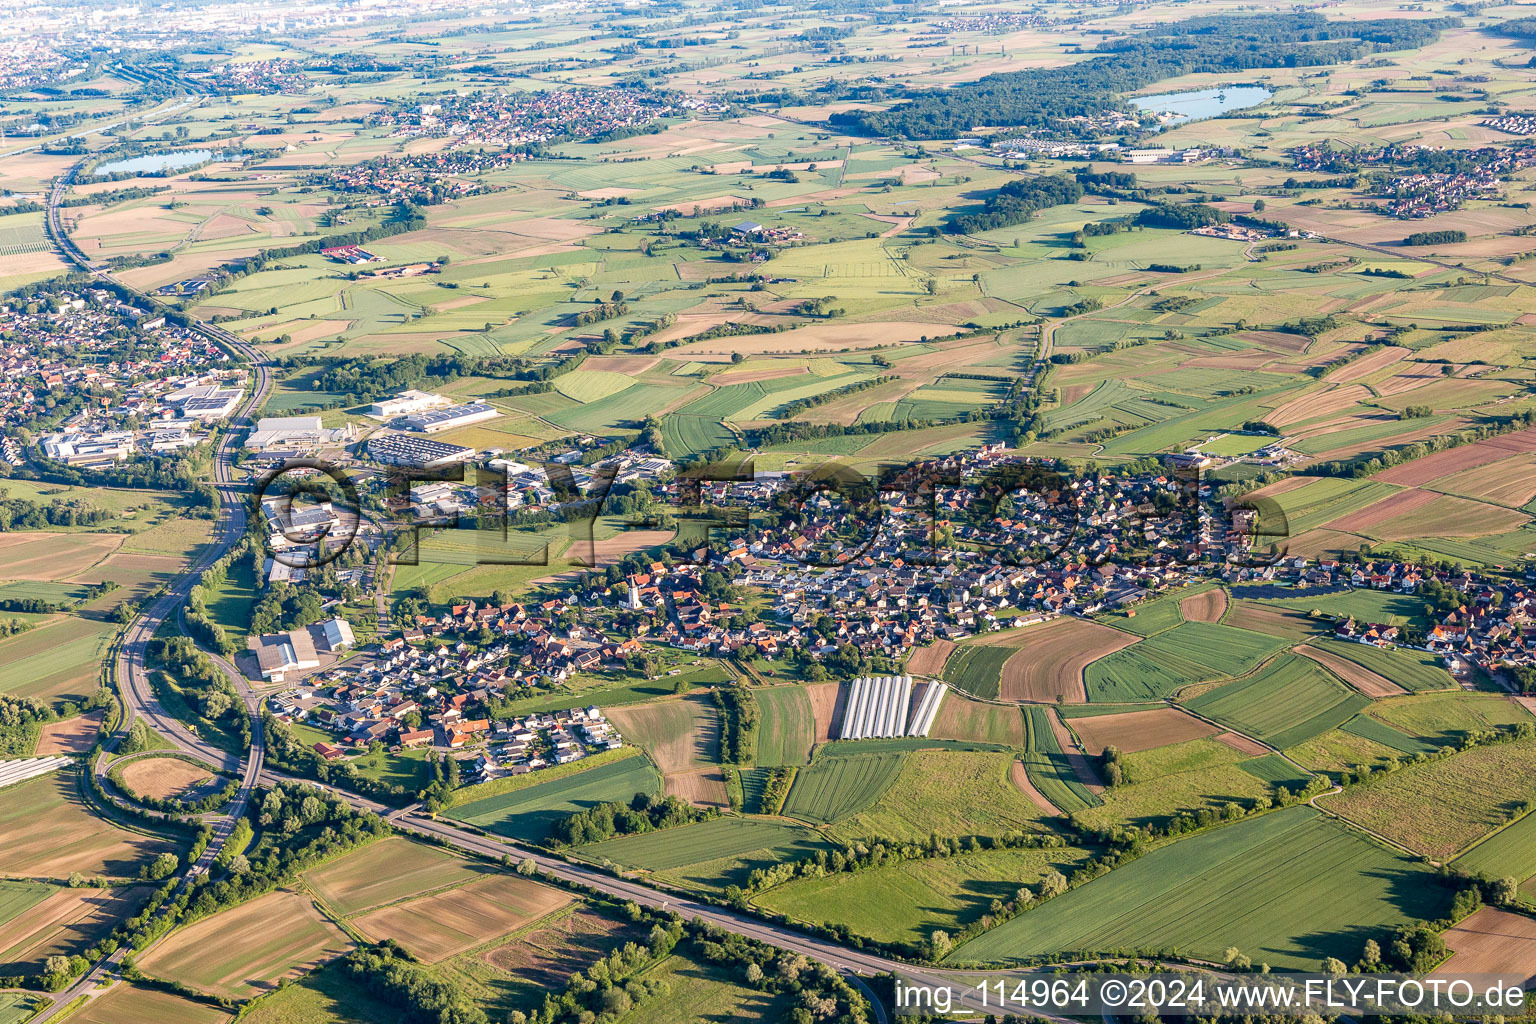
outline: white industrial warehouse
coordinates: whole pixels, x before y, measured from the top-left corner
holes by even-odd
[[[935,680],[917,684],[917,698],[914,703],[914,683],[911,675],[859,677],[852,683],[843,717],[840,738],[853,739],[912,737],[926,737],[948,688],[946,683]]]

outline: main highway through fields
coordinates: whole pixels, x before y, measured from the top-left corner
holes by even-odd
[[[220,499],[211,539],[189,565],[129,624],[119,642],[112,669],[125,709],[112,745],[122,742],[136,717],[183,751],[228,771],[244,767],[241,784],[225,815],[213,823],[213,836],[198,860],[185,868],[180,883],[185,886],[210,869],[245,810],[256,787],[264,765],[264,740],[258,702],[240,673],[222,659],[215,659],[234,683],[251,716],[252,743],[249,755],[243,759],[206,741],[169,714],[154,695],[147,663],[147,645],[168,618],[180,612],[202,572],[237,543],[246,530],[247,504],[242,488],[235,482],[232,457],[237,443],[233,430],[226,430],[214,452],[214,485]],[[252,372],[252,388],[233,415],[231,423],[246,420],[261,408],[273,384],[270,368],[249,344],[226,330],[194,319],[190,328],[246,360]],[[58,209],[84,162],[79,162],[57,180],[50,193],[45,224],[49,235],[62,254],[82,269],[109,284],[118,284],[105,271],[90,262],[63,230]],[[51,1003],[32,1019],[38,1024],[47,1020],[78,998],[99,993],[129,952],[125,947],[104,959],[71,986],[53,995]],[[108,757],[84,769],[102,774],[107,771]]]
[[[214,838],[198,861],[184,872],[183,885],[191,882],[211,866],[258,785],[291,780],[333,792],[358,809],[377,813],[400,831],[445,844],[464,853],[495,858],[532,859],[541,871],[553,878],[586,886],[612,897],[708,923],[723,930],[810,957],[847,974],[868,994],[863,978],[894,971],[917,984],[952,986],[963,1007],[993,1013],[966,981],[955,985],[955,976],[893,960],[638,882],[621,878],[445,823],[413,808],[394,810],[355,794],[265,770],[260,700],[240,671],[220,657],[212,659],[230,679],[252,716],[251,753],[243,759],[208,742],[169,714],[154,695],[146,660],[147,644],[170,616],[178,614],[202,571],[236,544],[246,530],[247,496],[233,475],[234,434],[227,431],[214,453],[214,483],[221,499],[218,516],[211,540],[191,565],[127,627],[113,667],[125,709],[117,739],[125,736],[135,718],[141,720],[183,752],[228,770],[243,769],[242,783],[228,813],[216,822]],[[259,410],[273,384],[269,365],[248,343],[222,328],[193,319],[190,328],[243,356],[252,370],[254,387],[231,419],[238,422]],[[58,208],[84,161],[59,178],[50,194],[46,222],[49,235],[67,258],[102,281],[123,287],[86,257],[63,231]],[[112,980],[126,949],[103,960],[70,987],[52,997],[52,1003],[32,1020],[42,1024],[78,998],[97,994]],[[885,1024],[885,1009],[872,999],[878,1024]],[[106,772],[107,759],[103,758],[89,771]],[[1066,1024],[1068,1018],[1039,1014]]]

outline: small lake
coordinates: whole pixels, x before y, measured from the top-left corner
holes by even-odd
[[[1267,100],[1274,94],[1263,86],[1241,85],[1130,98],[1129,102],[1141,110],[1155,113],[1172,115],[1164,120],[1163,126],[1168,127],[1192,121],[1216,116],[1225,112],[1255,106]]]
[[[183,150],[154,154],[147,154],[99,165],[93,173],[97,175],[108,175],[118,173],[141,173],[179,170],[199,165],[226,154],[204,149],[192,150]]]

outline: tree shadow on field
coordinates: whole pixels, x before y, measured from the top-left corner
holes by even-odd
[[[1360,872],[1361,878],[1384,879],[1389,883],[1384,899],[1411,925],[1440,918],[1447,912],[1453,893],[1439,877],[1428,871],[1405,866],[1397,869],[1379,869]],[[1360,959],[1366,941],[1374,940],[1385,949],[1395,924],[1357,924],[1295,935],[1293,949],[1266,947],[1257,951],[1244,950],[1258,963],[1267,955],[1298,957],[1315,961],[1308,967],[1316,969],[1324,959],[1332,955],[1350,965]],[[1277,900],[1276,915],[1284,914],[1283,893],[1276,893]]]

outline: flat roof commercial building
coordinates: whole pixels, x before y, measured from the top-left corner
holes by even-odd
[[[432,433],[485,421],[502,415],[499,410],[481,401],[467,404],[418,412],[402,418],[399,425],[406,429],[422,433]]]
[[[449,401],[439,396],[412,389],[403,391],[391,398],[382,399],[372,404],[368,414],[375,418],[386,420],[448,405]]]
[[[367,445],[368,453],[372,458],[381,463],[427,469],[467,462],[475,453],[475,449],[403,434],[385,434],[368,439]]]

